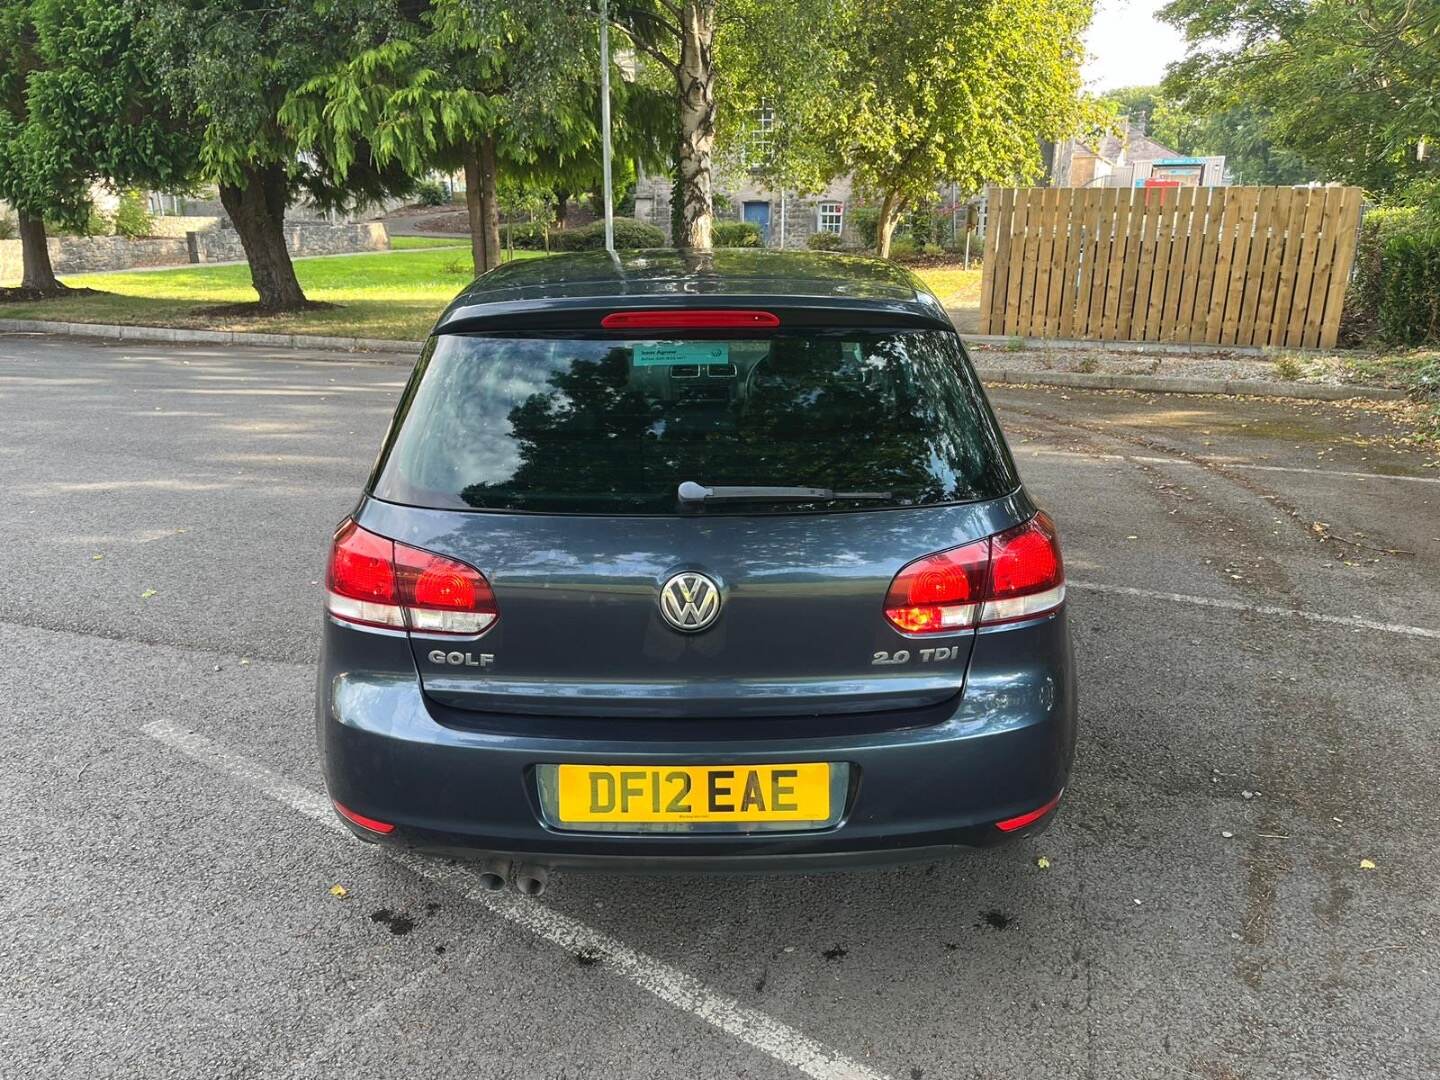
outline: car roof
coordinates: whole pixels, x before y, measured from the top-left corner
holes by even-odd
[[[941,304],[911,272],[893,263],[877,258],[826,253],[731,248],[705,252],[664,249],[625,250],[614,254],[599,250],[512,261],[474,280],[449,306],[436,324],[435,333],[538,329],[597,329],[601,315],[617,310],[695,308],[761,308],[781,314],[784,325],[912,326],[954,330]]]

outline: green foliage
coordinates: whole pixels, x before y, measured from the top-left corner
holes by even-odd
[[[820,251],[838,251],[843,249],[845,245],[843,239],[837,234],[827,231],[818,231],[808,236],[806,242],[808,249]]]
[[[1385,241],[1382,249],[1378,317],[1380,337],[1388,343],[1407,346],[1440,343],[1440,227],[1391,236]]]
[[[35,80],[56,60],[41,27],[53,9],[36,0],[5,0],[0,3],[0,197],[23,215],[64,219],[82,225],[89,208],[87,177],[83,169],[77,169],[70,155],[59,152],[53,133],[36,117],[30,90]]]
[[[1274,362],[1273,369],[1277,378],[1284,381],[1297,381],[1304,372],[1299,358],[1291,354],[1279,356]]]
[[[1418,150],[1440,134],[1440,109],[1434,89],[1440,81],[1440,5],[1404,0],[1307,0],[1301,4],[1276,0],[1171,0],[1161,16],[1184,31],[1191,48],[1186,59],[1172,68],[1165,87],[1192,112],[1224,117],[1231,109],[1248,109],[1256,136],[1311,166],[1321,179],[1355,183],[1377,193],[1387,193],[1428,172]]]
[[[891,259],[902,260],[913,258],[920,253],[920,247],[912,236],[901,234],[893,237],[888,255]]]
[[[1345,298],[1340,335],[1343,344],[1356,345],[1380,340],[1380,311],[1385,299],[1387,278],[1384,254],[1388,243],[1395,238],[1423,231],[1440,224],[1440,215],[1432,216],[1419,207],[1391,207],[1369,210],[1362,220],[1358,234],[1353,275]]]
[[[0,240],[6,240],[13,239],[17,236],[18,230],[14,219],[7,214],[0,214]]]
[[[1039,143],[1076,134],[1087,124],[1103,119],[1101,109],[1081,98],[1080,59],[1084,54],[1082,35],[1092,14],[1089,0],[850,0],[834,5],[838,53],[844,58],[836,94],[817,121],[817,136],[833,146],[839,162],[853,171],[861,189],[882,197],[882,213],[891,217],[905,207],[929,201],[941,180],[954,180],[963,191],[981,190],[988,183],[1033,179],[1040,171]]]
[[[416,194],[417,200],[421,205],[435,207],[445,205],[448,201],[444,186],[440,182],[427,180],[416,185]]]
[[[71,214],[59,218],[45,219],[44,223],[47,234],[59,236],[89,237],[110,235],[112,231],[112,221],[87,202],[81,215]]]
[[[760,246],[761,240],[759,226],[752,222],[742,221],[723,221],[715,223],[712,229],[713,244],[717,247],[732,247],[755,248]]]
[[[505,245],[524,250],[547,250],[547,235],[550,227],[543,221],[505,223],[502,227],[502,241]]]
[[[879,211],[873,207],[857,207],[849,212],[850,221],[863,247],[870,248],[875,247],[879,221]]]
[[[305,196],[321,208],[346,209],[371,204],[388,195],[408,195],[413,189],[412,173],[372,154],[368,145],[343,147],[338,139],[303,140],[286,108],[288,99],[315,80],[334,71],[366,46],[392,37],[398,15],[389,0],[143,0],[142,38],[158,72],[167,99],[186,117],[194,118],[199,178],[239,188],[253,187],[266,172],[281,171],[287,200]],[[349,111],[337,107],[330,128],[342,132],[360,105],[352,100]],[[376,139],[394,134],[378,130],[368,133]]]
[[[632,249],[662,247],[665,243],[664,233],[659,229],[647,223],[628,218],[616,218],[613,223],[616,249]],[[604,221],[600,220],[579,228],[565,230],[552,235],[552,248],[563,251],[570,251],[604,249]]]
[[[1192,95],[1194,101],[1173,97],[1163,86],[1139,86],[1115,89],[1101,96],[1101,103],[1113,110],[1117,127],[1122,116],[1128,116],[1132,124],[1145,117],[1147,136],[1185,156],[1225,155],[1227,168],[1241,185],[1287,185],[1312,181],[1317,173],[1292,151],[1273,144],[1266,133],[1265,116],[1253,102],[1243,100],[1226,105],[1222,96],[1196,90]]]
[[[717,99],[721,104],[717,124],[717,143],[730,152],[724,170],[764,181],[771,189],[816,192],[844,166],[837,159],[832,145],[815,135],[826,124],[829,110],[841,94],[841,79],[846,63],[830,4],[819,0],[728,0],[719,6],[715,47]],[[772,120],[769,129],[762,132],[758,122],[763,109]],[[846,11],[843,4],[832,11],[843,17]]]
[[[482,138],[495,137],[502,177],[578,192],[600,185],[597,33],[592,19],[565,5],[496,4],[484,0],[432,0],[390,20],[388,33],[368,41],[363,27],[350,35],[348,53],[297,86],[279,112],[303,145],[319,152],[328,162],[333,176],[340,180],[369,161],[419,174],[433,168],[456,169]],[[645,83],[628,83],[617,74],[611,79],[615,153],[621,172],[632,159],[658,166],[669,148],[674,125],[668,99]]]
[[[944,251],[964,258],[967,252],[972,262],[983,257],[984,241],[982,236],[975,232],[961,231],[957,243],[948,243],[942,246]]]
[[[119,204],[113,216],[112,223],[116,235],[134,239],[149,236],[153,226],[153,218],[149,211],[147,200],[143,192],[132,188],[122,193]]]

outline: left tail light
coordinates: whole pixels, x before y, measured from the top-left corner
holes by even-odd
[[[334,617],[351,624],[406,629],[424,633],[474,636],[484,632],[497,621],[498,611],[492,589],[481,572],[462,562],[386,539],[347,520],[334,535],[327,572],[327,611]]]
[[[1000,534],[921,558],[903,567],[891,584],[885,600],[885,617],[895,628],[910,634],[945,633],[1033,618],[1061,606],[1065,595],[1063,564],[1055,526],[1042,511],[1023,524]]]

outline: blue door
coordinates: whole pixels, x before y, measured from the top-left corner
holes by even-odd
[[[745,221],[754,223],[758,226],[760,233],[760,241],[762,245],[768,244],[768,235],[770,216],[770,205],[768,201],[746,201],[743,205],[743,216]]]

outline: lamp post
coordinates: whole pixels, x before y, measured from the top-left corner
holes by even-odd
[[[608,0],[599,0],[601,84],[602,93],[601,112],[603,194],[605,229],[605,248],[611,255],[615,255],[612,180],[611,117],[610,102],[610,68],[608,22]]]

